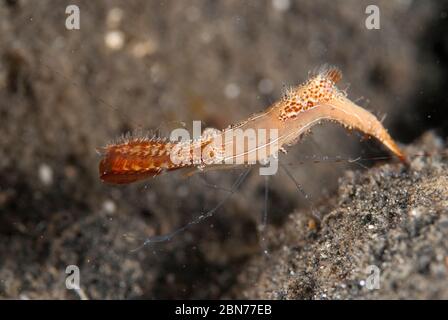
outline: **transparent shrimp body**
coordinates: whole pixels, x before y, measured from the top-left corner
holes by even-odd
[[[325,120],[337,122],[350,130],[358,130],[378,140],[402,161],[406,161],[405,157],[382,124],[373,114],[349,100],[344,92],[338,89],[335,84],[343,77],[338,69],[325,67],[321,69],[305,83],[287,91],[283,98],[264,112],[253,115],[249,119],[220,131],[216,130],[210,131],[197,140],[178,142],[171,142],[158,139],[130,138],[120,143],[107,146],[104,150],[99,169],[101,179],[106,182],[122,184],[129,183],[156,176],[164,172],[185,168],[213,169],[230,165],[249,165],[257,162],[266,163],[272,156],[277,157],[278,151],[295,143],[315,125]]]

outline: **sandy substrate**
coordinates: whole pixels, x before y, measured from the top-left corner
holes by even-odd
[[[431,156],[411,156],[412,161],[409,168],[399,165],[387,164],[376,167],[366,172],[346,172],[340,183],[337,196],[317,210],[323,218],[319,224],[303,211],[290,214],[288,223],[281,229],[271,230],[268,240],[272,246],[269,255],[255,258],[239,278],[246,298],[282,299],[448,299],[448,149],[440,138],[428,132],[417,143],[405,149],[408,155],[427,154]],[[378,276],[378,287],[373,287],[374,282],[372,269]]]

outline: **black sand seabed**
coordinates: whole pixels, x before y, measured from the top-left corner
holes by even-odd
[[[431,156],[411,156],[412,160],[409,169],[400,164],[385,164],[363,172],[348,171],[341,180],[337,196],[317,210],[323,217],[319,227],[303,212],[292,213],[284,228],[271,231],[269,241],[274,245],[270,255],[255,259],[240,277],[244,290],[244,296],[250,298],[292,299],[358,299],[371,298],[394,299],[448,299],[448,150],[442,140],[428,132],[416,143],[406,148],[406,154],[415,155],[427,153]],[[372,289],[373,279],[368,277],[379,273],[379,286]]]

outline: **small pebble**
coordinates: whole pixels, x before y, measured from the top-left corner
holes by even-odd
[[[122,31],[116,30],[115,31],[111,31],[106,34],[105,37],[105,43],[108,48],[112,50],[121,50],[124,44],[124,34]]]
[[[275,9],[282,12],[286,11],[290,8],[290,4],[291,4],[290,0],[273,0],[272,3],[272,4],[274,8]]]
[[[114,28],[118,27],[121,22],[123,18],[123,10],[120,8],[117,7],[113,8],[108,12],[106,20],[107,26],[110,28]]]
[[[116,204],[112,200],[108,199],[104,201],[102,206],[104,211],[105,211],[110,214],[115,212],[116,210]]]
[[[41,164],[38,170],[38,175],[40,180],[43,184],[48,186],[52,184],[53,182],[53,171],[52,169],[49,165],[45,164]]]
[[[234,83],[230,83],[225,87],[225,91],[224,92],[226,97],[230,99],[233,99],[238,97],[240,93],[240,89],[239,86]]]

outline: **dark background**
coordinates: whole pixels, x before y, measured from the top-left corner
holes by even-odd
[[[148,236],[170,232],[211,208],[225,196],[225,192],[241,171],[218,171],[186,178],[176,175],[163,176],[141,184],[119,187],[104,185],[98,178],[98,148],[127,132],[140,128],[164,135],[184,121],[188,129],[193,120],[202,120],[205,126],[222,128],[265,108],[280,97],[285,87],[305,80],[309,71],[324,63],[336,64],[344,74],[342,88],[348,87],[348,95],[379,116],[387,115],[384,124],[400,143],[410,143],[430,128],[443,137],[447,136],[448,22],[447,1],[374,1],[381,10],[381,30],[367,30],[365,8],[373,1],[285,1],[259,1],[60,1],[2,0],[0,7],[0,298],[80,298],[64,287],[66,265],[75,264],[81,269],[81,287],[88,298],[206,298],[241,297],[233,288],[247,261],[261,253],[257,228],[264,205],[264,182],[254,169],[239,191],[224,205],[216,216],[163,243],[132,251]],[[348,167],[360,169],[346,163],[299,164],[305,156],[353,157],[386,154],[374,141],[360,142],[360,135],[347,133],[338,126],[329,124],[318,128],[302,143],[292,148],[283,161],[294,165],[294,175],[312,196],[314,203],[324,202],[333,193],[342,170]],[[281,230],[288,214],[306,205],[291,181],[280,174],[270,179],[269,223]],[[65,28],[65,7],[77,3],[81,13],[81,29],[70,31]],[[118,31],[124,41],[121,47],[114,49],[107,45],[107,36]]]

